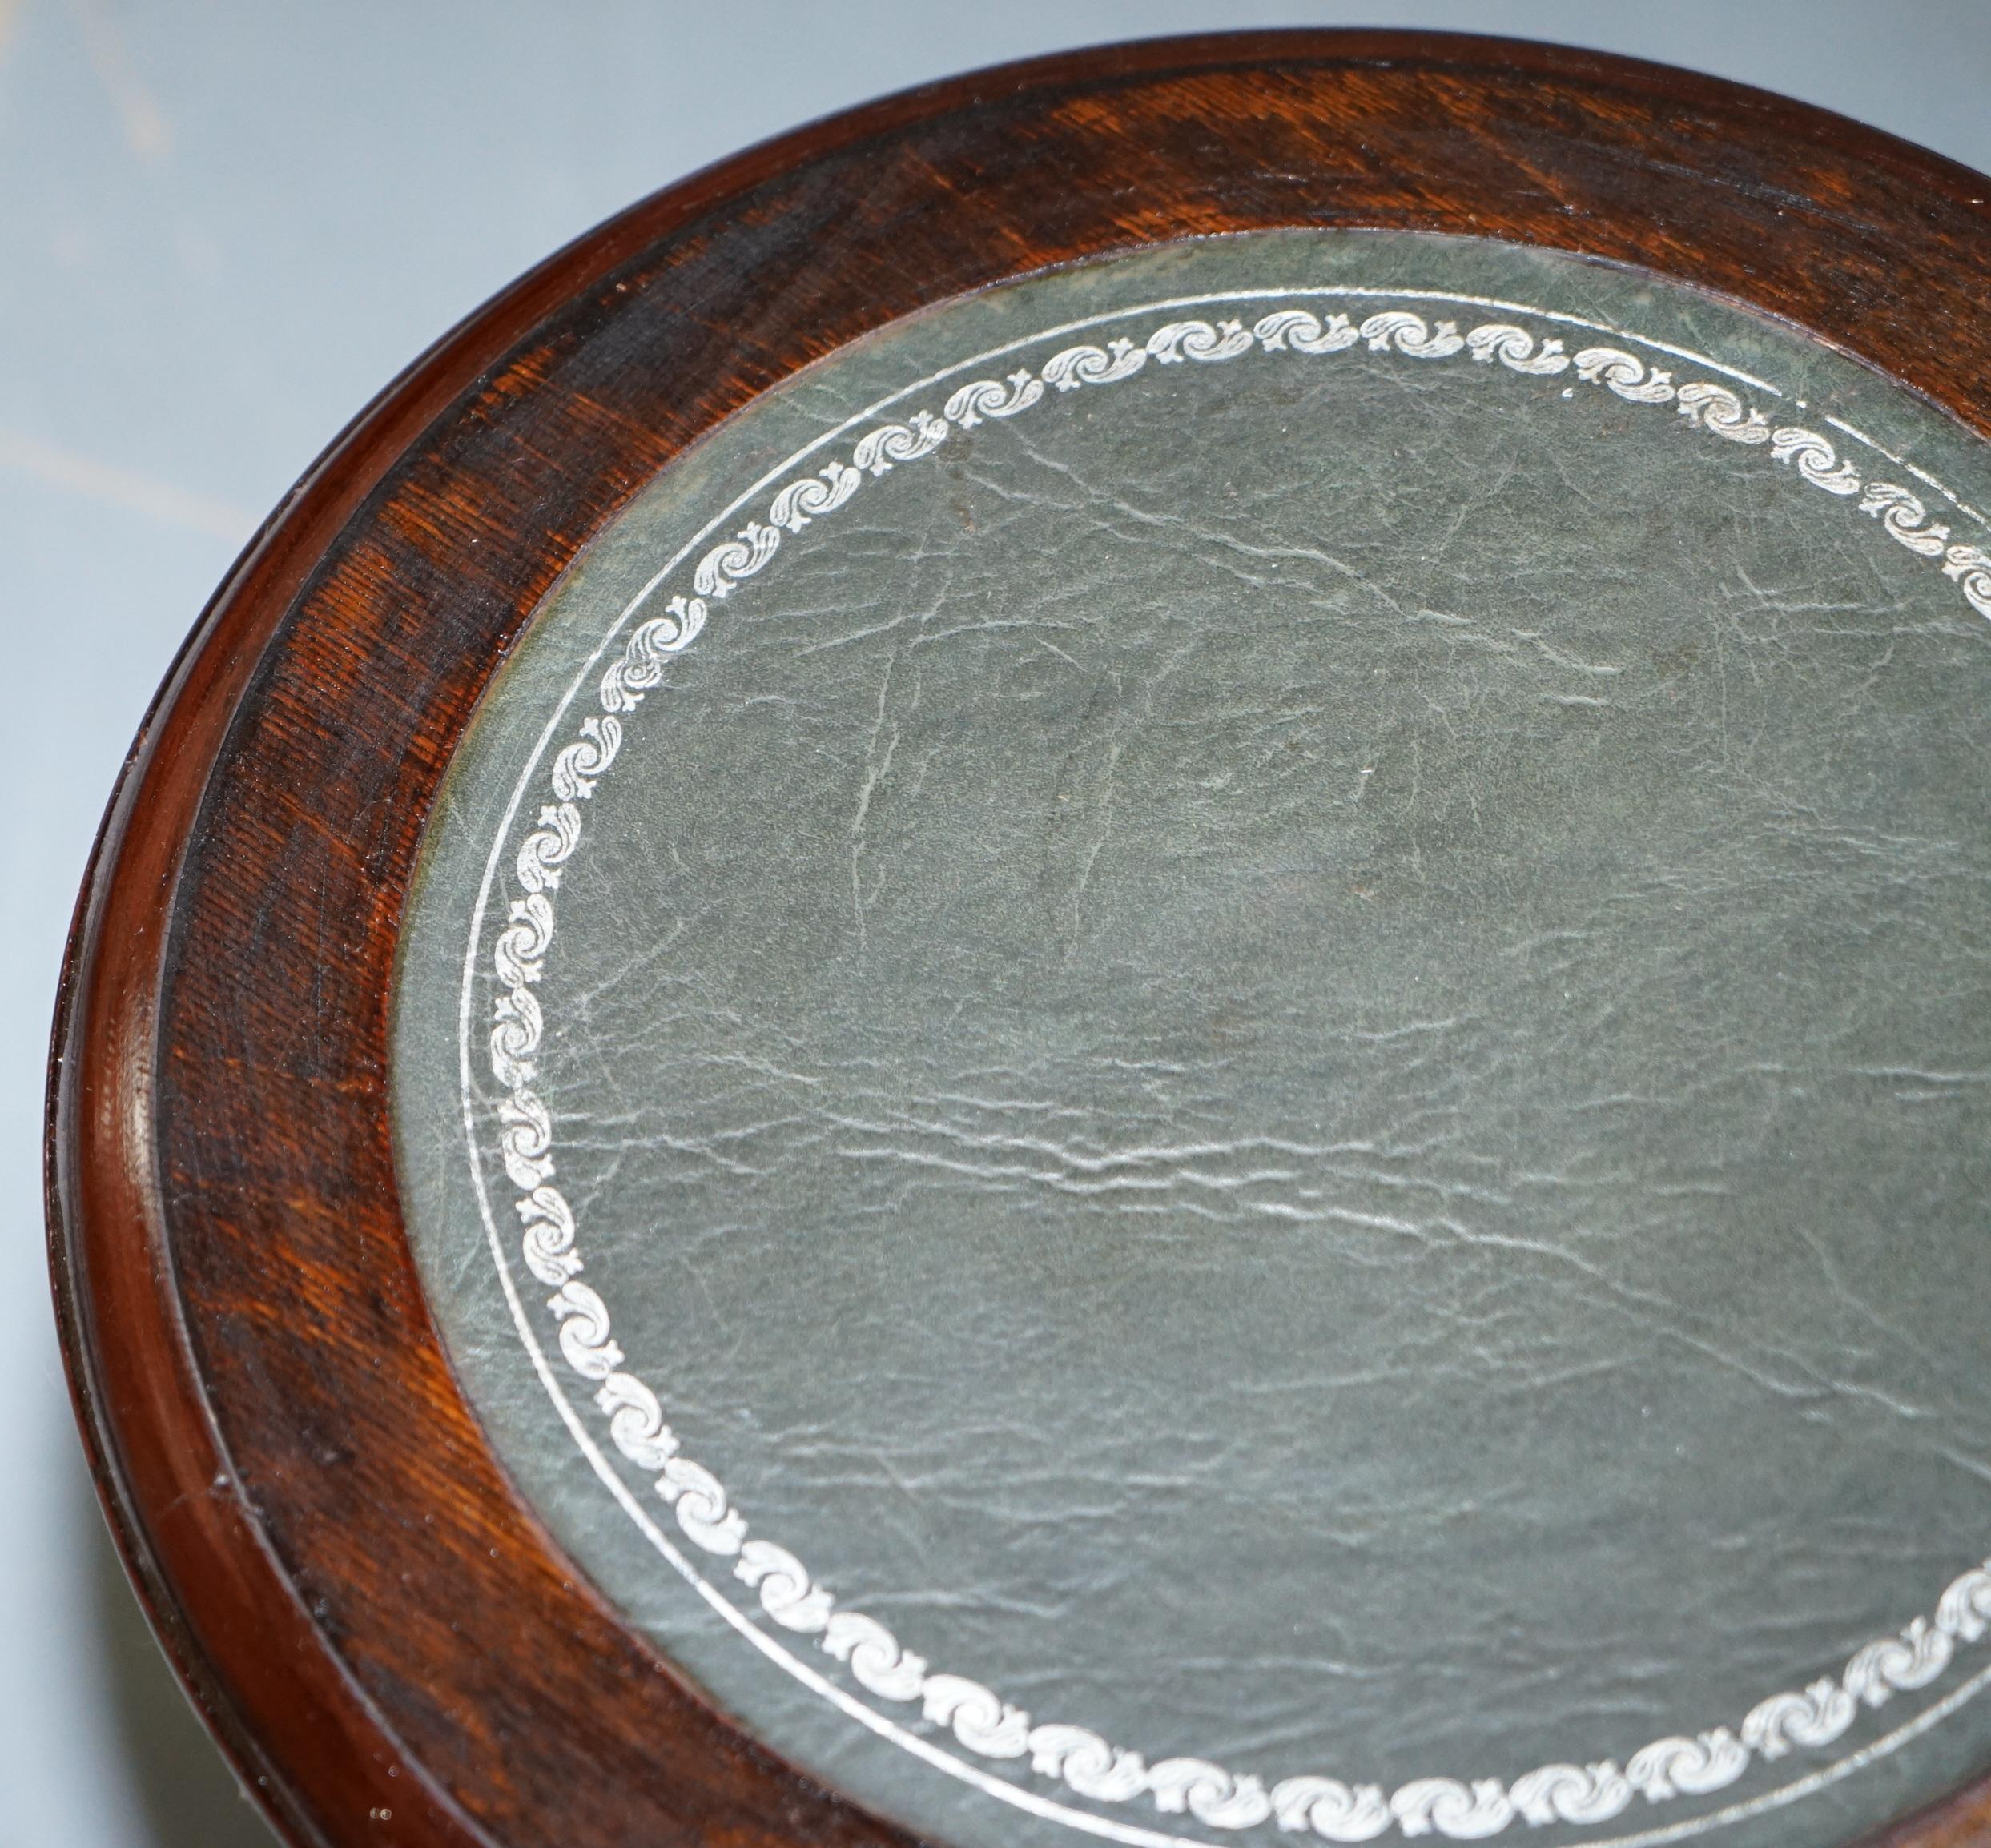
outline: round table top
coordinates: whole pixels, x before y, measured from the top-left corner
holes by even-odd
[[[71,957],[51,1131],[65,1332],[102,1482],[179,1664],[282,1825],[301,1841],[1028,1842],[1438,1838],[1780,1845],[1969,1838],[1991,1751],[1991,1345],[1972,1288],[1986,1194],[1991,533],[1982,182],[1818,111],[1654,67],[1482,40],[1305,33],[1122,46],[892,99],[660,195],[517,284],[383,398],[265,530],[175,673],[113,808]]]

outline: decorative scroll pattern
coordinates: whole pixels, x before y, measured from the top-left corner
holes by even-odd
[[[1950,540],[1915,493],[1892,483],[1865,481],[1820,433],[1771,424],[1727,385],[1674,379],[1621,348],[1596,345],[1575,353],[1508,323],[1470,329],[1394,308],[1362,321],[1282,307],[1246,328],[1238,319],[1170,321],[1140,344],[1124,339],[1064,348],[1040,368],[961,385],[942,407],[870,429],[842,460],[782,487],[766,512],[704,554],[692,572],[691,590],[636,627],[598,685],[598,706],[553,761],[550,794],[514,860],[517,892],[492,954],[498,991],[489,1038],[489,1067],[501,1089],[499,1148],[517,1195],[525,1267],[548,1289],[561,1354],[594,1392],[616,1449],[644,1472],[695,1546],[725,1559],[774,1625],[810,1637],[874,1697],[918,1705],[925,1720],[980,1757],[1016,1762],[1099,1804],[1147,1799],[1160,1812],[1233,1831],[1264,1823],[1339,1842],[1368,1842],[1390,1830],[1467,1841],[1498,1834],[1512,1824],[1603,1823],[1641,1798],[1649,1805],[1712,1793],[1736,1782],[1753,1761],[1828,1746],[1848,1732],[1860,1710],[1930,1683],[1991,1628],[1991,1561],[1965,1573],[1943,1593],[1934,1614],[1857,1651],[1840,1676],[1762,1700],[1736,1725],[1652,1741],[1627,1761],[1544,1765],[1513,1780],[1422,1778],[1394,1789],[1303,1774],[1272,1784],[1187,1755],[1151,1761],[1076,1725],[1039,1721],[972,1679],[933,1670],[875,1618],[843,1609],[791,1552],[756,1537],[713,1472],[683,1455],[654,1392],[626,1368],[601,1296],[583,1281],[573,1208],[556,1186],[551,1113],[533,1089],[545,1023],[534,991],[555,933],[554,894],[583,835],[582,806],[618,757],[628,716],[706,624],[710,606],[769,565],[789,535],[847,505],[871,481],[939,449],[951,430],[1025,414],[1047,396],[1113,384],[1155,365],[1225,363],[1254,352],[1322,356],[1356,348],[1425,361],[1469,360],[1533,376],[1574,376],[1632,404],[1666,405],[1714,437],[1756,447],[1827,493],[1850,499],[1911,553],[1937,561],[1974,609],[1991,618],[1991,553]]]

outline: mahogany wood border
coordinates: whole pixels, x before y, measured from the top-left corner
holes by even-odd
[[[453,1383],[416,1285],[396,1200],[385,1105],[388,976],[420,823],[478,694],[558,572],[662,463],[758,392],[841,343],[916,307],[1046,266],[1173,239],[1288,224],[1402,227],[1510,238],[1660,271],[1790,319],[1894,376],[1991,436],[1991,181],[1886,135],[1788,100],[1675,70],[1512,41],[1401,33],[1297,31],[1151,41],[1025,62],[910,91],[768,143],[638,204],[531,271],[414,364],[338,440],[272,516],[208,606],[147,717],[110,805],[78,906],[54,1030],[47,1146],[52,1264],[67,1364],[95,1472],[127,1565],[185,1681],[250,1786],[293,1842],[428,1848],[907,1843],[905,1836],[804,1780],[710,1713],[578,1577],[509,1487]],[[1990,1780],[1892,1832],[1900,1848],[1991,1841]]]

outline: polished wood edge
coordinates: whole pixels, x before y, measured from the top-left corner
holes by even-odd
[[[591,231],[513,286],[405,372],[316,464],[239,563],[187,644],[139,736],[105,818],[71,936],[53,1047],[48,1171],[52,1258],[66,1354],[97,1477],[123,1551],[183,1676],[261,1800],[295,1840],[357,1841],[356,1794],[378,1792],[400,1842],[453,1843],[488,1838],[411,1764],[394,1764],[392,1734],[285,1577],[227,1458],[193,1364],[163,1215],[150,1111],[157,1059],[157,1002],[177,881],[211,768],[262,656],[322,552],[414,440],[559,302],[602,282],[642,249],[806,161],[996,97],[1277,62],[1539,70],[1661,97],[1903,176],[1987,223],[1981,178],[1890,137],[1776,97],[1665,68],[1509,41],[1388,33],[1288,32],[1153,42],[1033,61],[918,89],[798,131],[714,167]],[[259,1743],[272,1716],[302,1702],[340,1747],[308,1784],[276,1770]],[[1932,1848],[1981,1838],[1991,1799],[1982,1786],[1884,1838]],[[271,1634],[276,1611],[295,1621]]]
[[[389,1734],[381,1717],[333,1656],[272,1554],[215,1426],[188,1341],[163,1221],[147,1122],[163,929],[201,785],[179,771],[211,759],[257,660],[259,637],[241,618],[240,587],[258,572],[281,574],[304,556],[296,542],[281,546],[285,518],[309,495],[320,496],[320,520],[336,523],[357,498],[327,482],[364,418],[324,457],[251,542],[181,649],[125,761],[92,851],[66,948],[53,1031],[46,1167],[51,1275],[65,1364],[93,1476],[120,1557],[173,1667],[250,1794],[289,1840],[328,1843],[316,1820],[326,1793],[300,1788],[263,1746],[249,1714],[309,1705],[344,1762],[340,1802],[355,1788],[378,1794],[368,1810],[427,1810],[436,1826],[421,1841],[465,1845],[487,1842],[416,1769],[381,1749]],[[121,1350],[119,1383],[107,1378],[100,1344],[113,1328]]]

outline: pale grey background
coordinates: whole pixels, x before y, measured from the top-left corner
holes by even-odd
[[[203,599],[258,518],[356,408],[421,348],[531,261],[634,198],[754,139],[871,95],[978,64],[1118,37],[1261,23],[1390,23],[1503,31],[1660,58],[1786,90],[1991,169],[1991,2],[1735,4],[1733,0],[1260,6],[1211,0],[763,0],[714,4],[139,5],[116,0],[0,0],[0,621],[18,698],[4,746],[21,779],[7,817],[14,882],[0,1005],[13,1028],[0,1067],[0,1241],[14,1283],[0,1308],[0,1847],[227,1848],[264,1839],[166,1678],[110,1555],[80,1464],[42,1281],[38,1151],[43,1049],[62,935],[92,829],[143,705]]]

